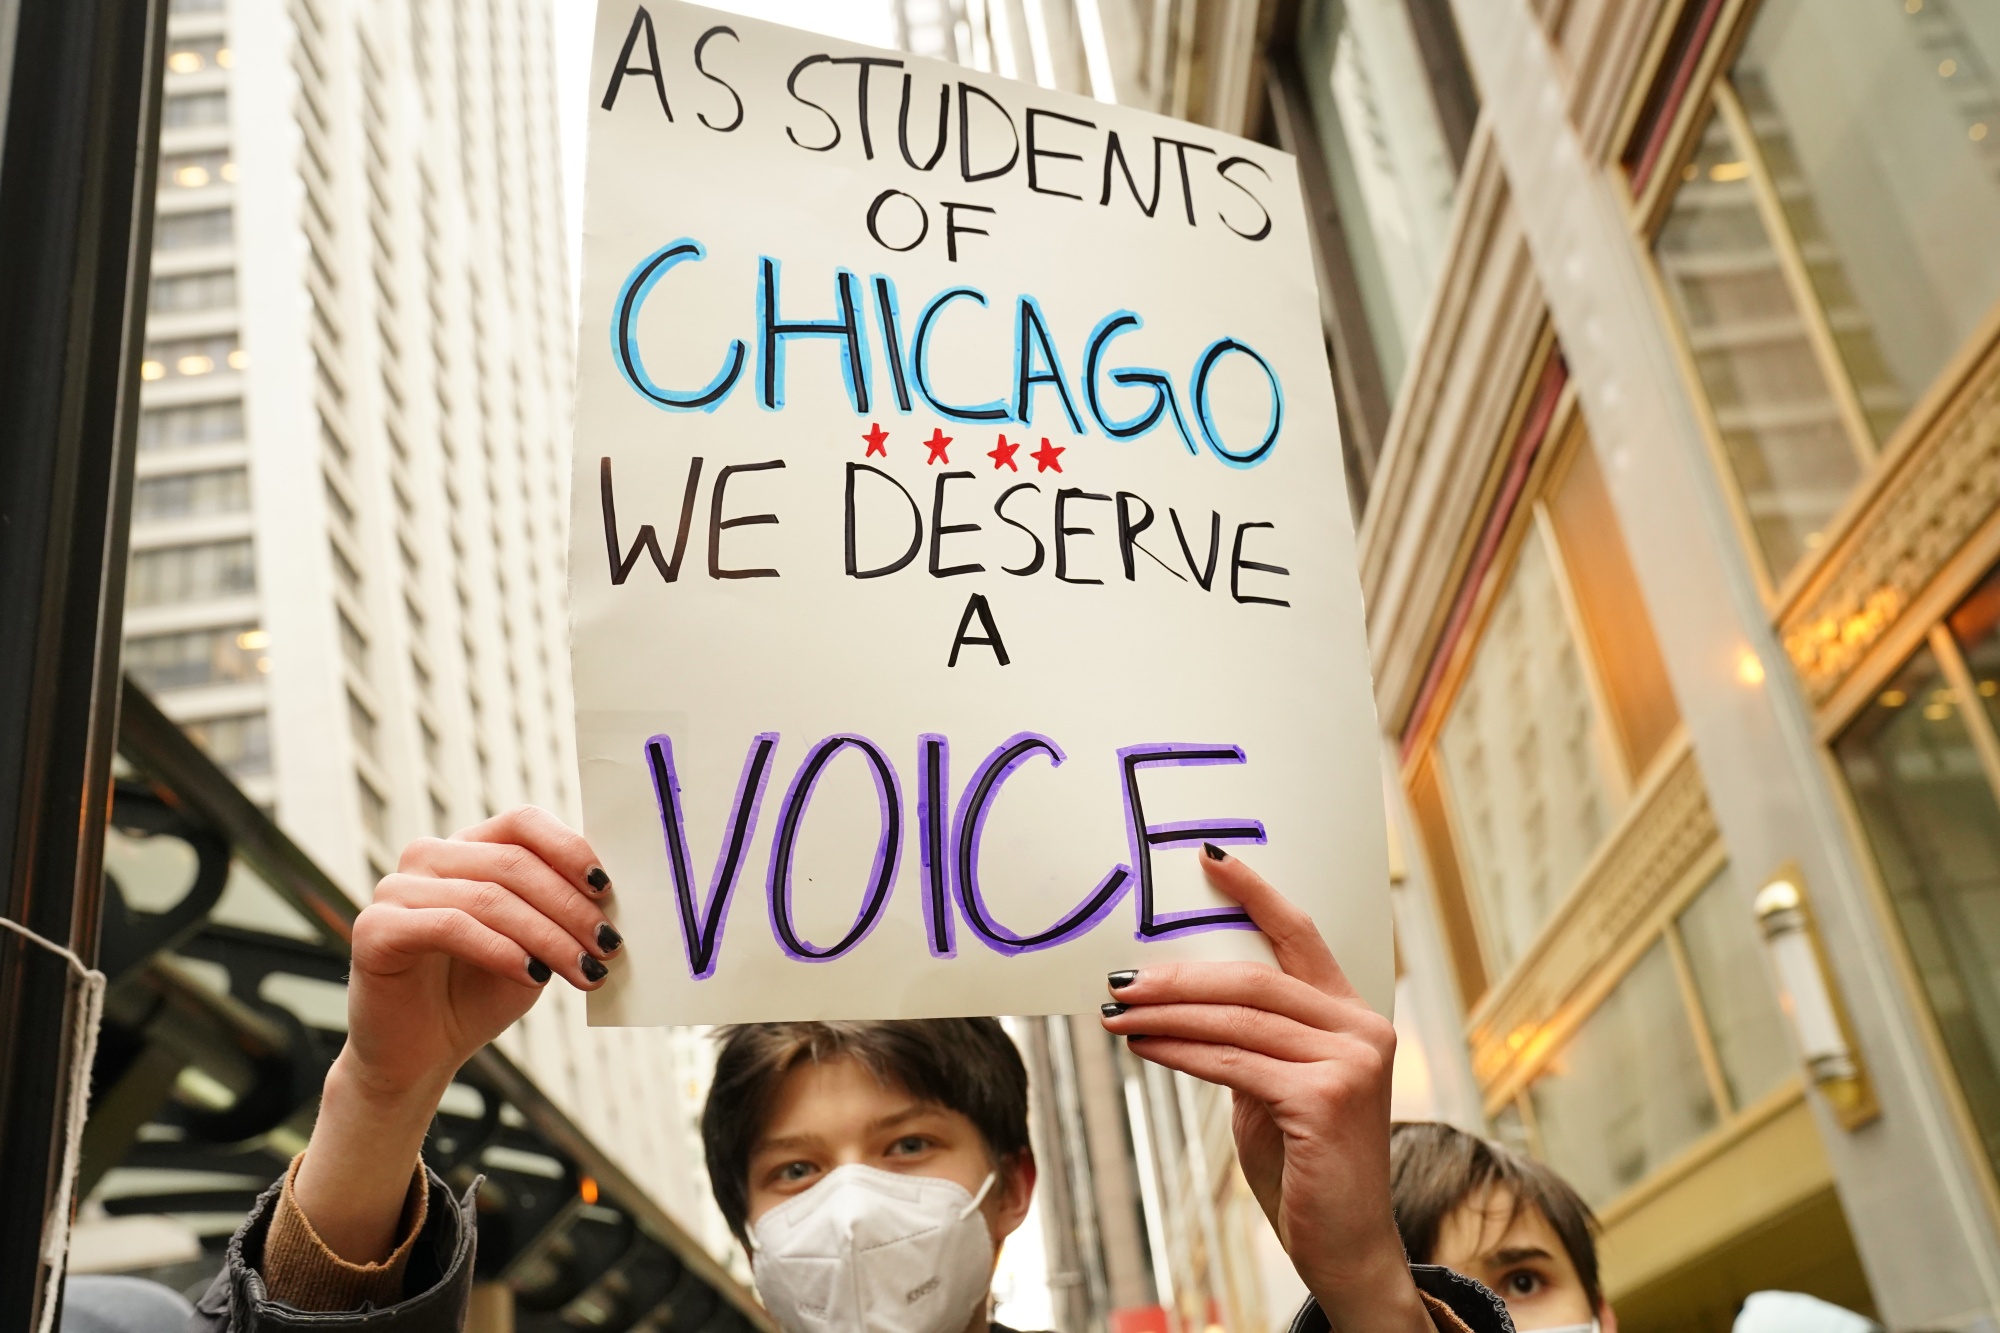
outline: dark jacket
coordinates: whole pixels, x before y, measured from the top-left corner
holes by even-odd
[[[304,1312],[268,1299],[260,1271],[265,1238],[282,1184],[275,1184],[260,1197],[226,1248],[224,1266],[196,1306],[191,1333],[461,1333],[473,1278],[476,1236],[472,1189],[459,1198],[432,1172],[427,1218],[413,1249],[405,1275],[405,1299],[389,1308],[334,1312]],[[1419,1288],[1449,1306],[1474,1333],[1514,1333],[1503,1302],[1479,1283],[1443,1268],[1413,1265],[1411,1270]],[[1327,1333],[1329,1322],[1310,1299],[1291,1324],[1292,1333]]]

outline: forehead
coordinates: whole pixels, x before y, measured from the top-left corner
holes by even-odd
[[[781,1077],[757,1142],[808,1135],[827,1138],[845,1131],[859,1131],[879,1121],[929,1109],[901,1085],[880,1076],[852,1056],[839,1055],[823,1060],[804,1059]]]
[[[1540,1249],[1566,1265],[1569,1261],[1567,1250],[1542,1210],[1532,1202],[1519,1202],[1514,1191],[1501,1185],[1472,1193],[1447,1216],[1439,1230],[1435,1261],[1456,1268],[1481,1257],[1505,1251]]]

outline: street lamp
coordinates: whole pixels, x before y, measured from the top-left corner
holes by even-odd
[[[1809,1074],[1845,1127],[1851,1130],[1876,1118],[1879,1109],[1830,976],[1796,863],[1788,863],[1755,893],[1753,905],[1780,988],[1780,1001]]]

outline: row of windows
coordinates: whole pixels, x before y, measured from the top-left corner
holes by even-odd
[[[170,40],[166,63],[169,72],[177,74],[195,74],[211,68],[228,69],[233,67],[234,58],[225,38],[219,36],[183,37]]]
[[[194,93],[177,93],[163,99],[162,124],[166,129],[224,125],[228,122],[228,96],[224,90]]]
[[[242,624],[191,631],[134,637],[126,642],[123,652],[123,668],[148,689],[154,691],[253,681],[270,670],[269,633],[254,625]]]
[[[243,512],[249,508],[248,472],[242,466],[194,472],[142,478],[134,486],[132,516],[135,521],[166,519]]]
[[[147,381],[204,376],[224,369],[241,370],[247,367],[247,356],[240,347],[238,334],[229,334],[171,340],[148,344],[141,365],[141,378]]]
[[[158,179],[162,188],[199,189],[218,183],[231,183],[238,179],[237,169],[229,150],[209,150],[197,152],[166,154],[160,160]]]
[[[228,208],[179,213],[166,213],[158,216],[155,223],[154,244],[157,249],[169,251],[227,245],[233,241],[233,216]]]
[[[251,540],[244,538],[140,550],[133,554],[128,567],[127,600],[129,606],[139,607],[207,600],[253,592],[256,582]]]
[[[137,445],[141,451],[167,450],[238,441],[245,437],[244,406],[239,398],[146,409],[141,415]]]
[[[233,269],[153,277],[150,284],[149,307],[152,313],[181,313],[234,307],[237,299],[237,279]]]

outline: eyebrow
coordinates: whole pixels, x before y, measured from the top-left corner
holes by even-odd
[[[1491,1262],[1502,1265],[1511,1264],[1533,1259],[1552,1259],[1553,1255],[1544,1248],[1537,1246],[1522,1246],[1495,1251],[1490,1257]]]
[[[823,1135],[809,1132],[762,1139],[752,1148],[752,1156],[775,1151],[789,1151],[823,1146]],[[938,1113],[939,1108],[927,1103],[914,1103],[906,1108],[869,1122],[864,1131],[869,1134],[881,1133],[911,1121]]]

